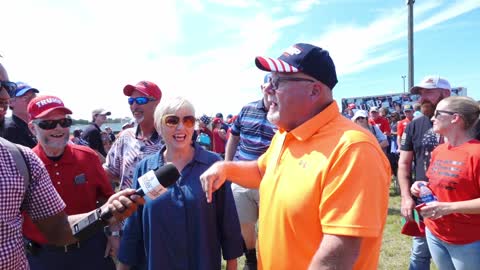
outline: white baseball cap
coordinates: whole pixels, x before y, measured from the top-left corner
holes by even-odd
[[[363,117],[367,119],[368,119],[368,115],[367,111],[363,110],[357,110],[354,115],[351,119],[354,123],[358,117]]]
[[[451,90],[451,88],[450,84],[447,79],[441,77],[437,75],[430,75],[425,77],[424,77],[422,81],[418,85],[411,88],[410,91],[413,94],[419,94],[419,90],[422,89],[440,89]]]

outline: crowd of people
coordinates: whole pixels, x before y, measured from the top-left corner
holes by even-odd
[[[344,112],[340,112],[332,93],[338,81],[333,60],[325,49],[309,44],[299,43],[284,51],[279,58],[255,57],[255,66],[267,73],[260,85],[260,98],[245,105],[237,115],[197,116],[193,101],[181,96],[163,101],[161,89],[154,82],[146,81],[125,85],[122,91],[134,119],[117,134],[105,124],[111,112],[102,108],[92,110],[92,121],[84,130],[71,130],[73,113],[59,97],[45,95],[27,84],[10,82],[5,69],[0,64],[0,144],[1,186],[10,191],[0,194],[0,269],[197,269],[202,270],[221,269],[222,258],[228,270],[238,269],[237,258],[245,256],[244,270],[260,269],[377,269],[383,230],[386,220],[392,175],[397,179],[402,197],[401,214],[408,221],[414,220],[415,210],[424,218],[417,224],[421,234],[414,237],[409,269],[429,269],[431,257],[439,269],[474,269],[479,265],[480,235],[476,229],[480,222],[480,142],[478,138],[480,106],[471,98],[450,96],[451,85],[444,77],[428,76],[409,91],[420,96],[418,104],[406,104],[391,111],[385,108],[372,106],[366,111],[349,104]],[[158,198],[133,196],[134,190],[143,188],[150,172],[172,163],[180,173],[180,178],[171,187],[161,187]],[[95,210],[108,208],[114,215],[107,226],[85,239],[74,239],[69,225]],[[437,200],[426,204],[420,200],[420,185],[428,186]],[[17,144],[26,165],[26,170],[9,146],[11,142]],[[6,120],[7,109],[12,109],[12,116]]]

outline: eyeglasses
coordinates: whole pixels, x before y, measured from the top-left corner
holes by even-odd
[[[308,82],[316,82],[313,80],[305,78],[291,77],[278,77],[274,78],[270,77],[269,82],[271,85],[271,90],[277,90],[279,87],[280,82],[284,81],[288,81],[303,82],[301,81]]]
[[[11,97],[14,96],[15,92],[17,88],[17,84],[13,82],[9,81],[0,81],[0,89],[3,88],[6,90]]]
[[[128,100],[129,105],[133,105],[135,103],[139,104],[137,105],[142,105],[146,104],[151,101],[152,101],[156,100],[154,98],[146,97],[129,97]]]
[[[365,120],[368,118],[364,117],[357,117],[356,120]]]
[[[163,120],[166,126],[171,127],[176,127],[179,123],[181,118],[175,115],[165,115],[163,118]],[[184,118],[183,116],[182,122],[185,127],[190,128],[194,127],[196,120],[197,119],[193,116],[185,116]]]
[[[453,115],[458,113],[456,112],[454,112],[442,110],[436,110],[434,116],[436,118],[442,114],[440,113],[446,113],[444,114]]]
[[[67,128],[71,126],[73,121],[72,120],[71,118],[62,118],[64,119],[52,120],[35,120],[32,122],[36,124],[42,129],[47,130],[51,130],[57,127],[57,126],[59,123],[62,128]]]

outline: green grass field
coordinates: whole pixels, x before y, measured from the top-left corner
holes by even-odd
[[[400,233],[401,229],[400,208],[400,196],[394,193],[393,187],[390,196],[388,214],[386,225],[385,227],[378,269],[387,270],[408,269],[409,260],[411,244],[411,238]],[[239,259],[238,269],[241,270],[243,267],[244,258]],[[437,269],[433,263],[431,269],[433,270]],[[225,269],[224,265],[223,269]]]

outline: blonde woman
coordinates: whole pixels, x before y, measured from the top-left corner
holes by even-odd
[[[181,173],[180,179],[162,195],[153,201],[147,198],[144,207],[139,207],[137,211],[126,223],[118,257],[121,263],[118,269],[131,269],[127,266],[139,265],[141,261],[146,259],[146,269],[153,270],[159,269],[214,270],[221,270],[221,254],[227,262],[227,269],[231,270],[237,267],[236,257],[241,257],[243,241],[241,237],[239,222],[230,185],[224,186],[219,190],[215,192],[214,204],[207,203],[199,178],[201,174],[221,158],[216,154],[205,150],[192,140],[196,118],[193,105],[187,100],[183,98],[176,98],[169,101],[162,102],[156,109],[154,114],[155,128],[164,140],[165,146],[157,153],[144,159],[137,165],[134,177],[134,188],[140,187],[137,181],[138,177],[150,170],[154,170],[167,163],[173,163]]]
[[[480,214],[480,141],[474,138],[475,132],[474,128],[480,115],[480,109],[477,103],[472,98],[457,96],[453,96],[444,99],[438,103],[433,118],[433,131],[446,139],[444,143],[439,145],[432,153],[430,165],[427,172],[429,182],[417,181],[411,186],[411,191],[414,196],[419,196],[419,184],[427,184],[439,201],[430,202],[419,210],[421,214],[425,219],[427,243],[434,262],[440,270],[478,269],[480,265]]]

